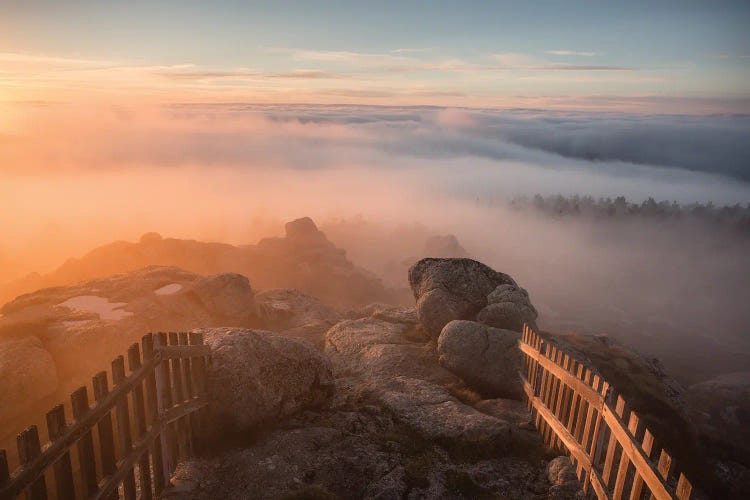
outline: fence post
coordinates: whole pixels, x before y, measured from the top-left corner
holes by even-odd
[[[179,358],[173,358],[170,363],[171,364],[173,388],[173,404],[181,404],[185,400],[183,387],[182,366],[182,360]],[[186,430],[184,416],[175,421],[174,428],[176,431],[176,443],[177,445],[176,462],[187,454],[186,445]],[[177,332],[170,332],[168,335],[169,346],[177,346],[179,341]]]
[[[10,476],[8,463],[7,458],[6,450],[2,449],[0,451],[0,488],[4,486],[9,482]]]
[[[132,389],[133,410],[136,438],[141,439],[146,435],[147,431],[144,396],[143,389],[143,383],[139,383]],[[142,500],[149,500],[152,498],[151,485],[151,476],[148,452],[144,452],[140,458],[138,467],[140,484],[141,496]],[[141,361],[139,345],[135,342],[128,350],[128,358],[129,368],[132,373],[141,368]]]
[[[160,429],[159,435],[154,441],[151,452],[153,471],[154,493],[157,497],[164,490],[165,484],[165,469],[164,446],[163,448],[165,428]],[[157,389],[156,378],[160,372],[160,366],[157,364],[145,378],[146,396],[148,412],[148,420],[152,426],[161,426],[159,419],[160,415],[160,399]],[[154,345],[155,337],[151,334],[147,334],[142,337],[143,352],[145,360],[151,360],[154,356]]]
[[[122,457],[126,457],[132,449],[132,442],[127,394],[123,394],[118,402],[116,406],[117,424],[120,452]],[[123,355],[116,358],[112,363],[112,368],[113,384],[115,387],[121,384],[125,379],[125,368]],[[123,481],[124,496],[126,500],[136,500],[135,479],[134,472],[131,468]]]
[[[116,472],[116,459],[113,428],[111,412],[107,412],[100,420],[97,425],[99,440],[100,454],[102,465],[102,473],[105,477]],[[92,380],[95,400],[97,403],[103,400],[109,392],[106,371],[101,371],[94,376]],[[115,494],[110,498],[116,498]]]
[[[73,500],[75,497],[74,482],[70,454],[67,452],[53,465],[57,498],[61,500]],[[52,443],[63,434],[66,428],[64,405],[59,404],[46,414],[48,433]]]
[[[41,448],[37,426],[32,425],[20,433],[17,437],[17,445],[20,463],[23,465],[30,463],[41,454]],[[43,473],[27,490],[26,495],[27,500],[47,500],[47,490]]]
[[[185,399],[191,401],[195,395],[192,379],[191,357],[188,357],[182,360],[183,376],[183,380],[185,391]],[[186,439],[187,449],[188,453],[192,454],[194,449],[193,437],[196,419],[196,412],[192,412],[186,417],[185,421],[187,433]],[[189,341],[187,332],[179,332],[179,345],[184,346],[189,346]]]
[[[162,359],[156,368],[155,373],[155,377],[158,406],[158,411],[160,418],[166,410],[172,406],[171,385],[169,365],[169,361]],[[161,436],[162,454],[164,466],[164,485],[169,484],[171,472],[173,471],[174,461],[173,449],[174,438],[171,424],[163,423],[164,427]],[[155,346],[156,349],[167,346],[166,334],[160,331],[154,338]]]
[[[78,441],[77,446],[84,496],[88,497],[93,495],[97,489],[96,467],[92,434],[89,428],[82,437]],[[76,390],[71,396],[73,415],[76,421],[80,421],[89,410],[88,396],[86,387],[84,386]]]

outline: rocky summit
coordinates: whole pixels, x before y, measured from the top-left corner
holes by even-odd
[[[71,285],[44,289],[18,297],[0,309],[0,397],[15,404],[0,406],[1,447],[11,447],[15,433],[41,415],[147,332],[187,330],[202,332],[213,360],[208,372],[209,422],[197,454],[179,464],[165,497],[180,499],[236,498],[241,499],[317,498],[330,499],[468,499],[485,498],[574,499],[583,495],[572,464],[547,448],[531,425],[518,373],[523,365],[518,343],[523,323],[534,325],[538,316],[529,294],[509,275],[467,258],[427,258],[414,263],[408,274],[415,301],[410,307],[377,301],[347,309],[295,288],[257,289],[246,276],[230,273],[204,276],[177,268],[154,266]],[[640,356],[608,338],[538,332],[541,336],[602,376],[618,390],[696,483],[720,492],[722,480],[741,498],[748,489],[747,445],[727,438],[722,428],[742,437],[747,407],[747,376],[743,372],[683,389],[665,374],[658,362]],[[264,246],[286,248],[291,239],[307,252],[319,246],[325,254],[332,248],[308,220],[289,225],[286,239],[270,240]],[[162,244],[153,234],[143,244]]]

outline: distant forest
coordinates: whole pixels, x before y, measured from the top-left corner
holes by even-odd
[[[730,227],[750,234],[750,203],[743,206],[739,204],[718,206],[712,203],[694,203],[682,205],[674,201],[657,201],[650,197],[641,203],[631,203],[624,196],[600,198],[589,196],[564,196],[560,195],[544,196],[537,194],[531,198],[523,196],[512,199],[510,203],[511,207],[517,210],[534,210],[548,215],[565,216],[584,216],[600,218],[617,218],[621,219],[639,217],[670,219],[694,219]]]

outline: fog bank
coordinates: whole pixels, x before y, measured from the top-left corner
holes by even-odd
[[[324,106],[189,106],[155,109],[113,108],[85,111],[65,106],[38,106],[13,115],[13,126],[0,128],[0,269],[4,282],[32,271],[44,272],[103,243],[120,239],[135,240],[149,230],[168,236],[242,244],[281,233],[284,221],[303,216],[313,217],[335,243],[347,249],[351,259],[397,287],[405,282],[405,263],[423,255],[425,238],[437,234],[454,234],[471,255],[515,277],[530,293],[545,326],[630,336],[638,346],[666,352],[669,339],[687,337],[747,355],[750,320],[745,305],[750,297],[750,249],[747,236],[693,223],[638,220],[614,222],[552,218],[510,210],[504,203],[515,196],[556,193],[666,200],[728,204],[750,202],[747,137],[750,121],[744,116],[680,117],[526,111]]]

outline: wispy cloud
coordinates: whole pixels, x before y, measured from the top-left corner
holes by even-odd
[[[711,59],[750,59],[750,54],[741,54],[719,53],[713,53],[707,54],[704,56]]]
[[[561,50],[549,50],[544,52],[551,55],[560,56],[565,56],[588,57],[592,57],[598,55],[599,53],[591,51],[583,51]]]
[[[430,52],[438,48],[436,47],[425,47],[423,48],[398,48],[391,51],[393,53],[421,53]]]

